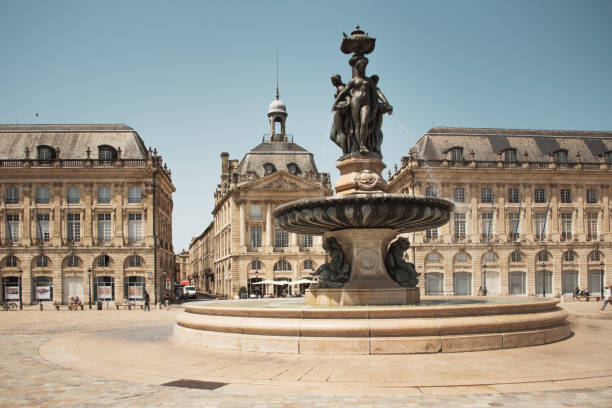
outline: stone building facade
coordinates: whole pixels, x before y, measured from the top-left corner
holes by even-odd
[[[213,222],[211,222],[203,232],[197,237],[192,238],[189,249],[188,266],[188,271],[193,275],[194,284],[201,293],[213,294],[214,280],[213,268],[214,262],[214,237],[212,233],[213,229]]]
[[[172,194],[175,190],[171,180],[171,174],[156,151],[147,149],[136,131],[124,125],[0,125],[0,181],[2,222],[0,226],[0,276],[2,284],[1,299],[28,304],[51,302],[65,305],[75,295],[85,303],[98,300],[113,302],[128,298],[141,302],[145,289],[150,294],[151,302],[158,302],[163,287],[164,273],[173,272],[174,258],[172,243]]]
[[[279,205],[294,200],[332,194],[329,175],[318,171],[312,154],[292,141],[292,137],[284,132],[287,113],[285,104],[277,98],[270,104],[268,114],[271,133],[264,136],[263,141],[244,156],[241,161],[230,159],[228,153],[221,153],[221,181],[215,192],[214,220],[209,228],[190,244],[190,263],[200,278],[204,277],[204,286],[214,294],[223,297],[236,297],[241,287],[245,287],[250,294],[273,295],[305,289],[288,286],[260,285],[254,284],[263,280],[294,281],[308,275],[325,261],[325,253],[322,248],[322,238],[309,235],[298,235],[284,231],[277,227],[271,212]]]
[[[484,290],[490,295],[523,295],[554,296],[573,292],[577,287],[600,293],[602,276],[606,285],[612,282],[606,271],[612,256],[612,240],[610,203],[612,179],[612,133],[594,132],[503,129],[433,128],[420,139],[390,177],[390,192],[442,197],[453,201],[456,207],[449,223],[439,229],[408,234],[412,243],[411,258],[422,274],[420,286],[423,295],[430,294],[478,295]]]
[[[189,270],[189,251],[184,250],[179,253],[175,255],[174,280],[177,283],[189,281],[191,285],[193,282],[192,274]]]

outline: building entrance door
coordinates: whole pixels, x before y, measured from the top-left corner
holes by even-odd
[[[84,302],[83,282],[81,277],[64,277],[63,282],[63,293],[62,300],[63,304],[69,304],[71,297],[76,296],[80,298],[81,302]]]
[[[485,280],[487,292],[487,295],[492,296],[499,296],[501,292],[500,281],[500,277],[499,272],[491,271],[487,271]]]

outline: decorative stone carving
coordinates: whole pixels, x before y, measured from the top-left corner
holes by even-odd
[[[331,261],[320,266],[311,276],[319,276],[319,287],[324,288],[328,287],[333,288],[338,288],[343,286],[348,280],[350,276],[351,267],[345,260],[345,256],[342,248],[335,238],[329,238],[323,243],[323,248],[331,259]]]
[[[418,283],[418,277],[421,273],[417,273],[414,264],[409,262],[404,261],[403,254],[410,247],[410,243],[408,239],[400,237],[389,246],[388,252],[385,258],[385,265],[388,273],[394,281],[404,287],[416,287]]]
[[[361,190],[369,191],[384,188],[384,184],[380,176],[370,170],[365,169],[354,175],[354,183],[356,187]]]

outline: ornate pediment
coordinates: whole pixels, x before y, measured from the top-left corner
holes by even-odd
[[[258,179],[242,187],[243,188],[262,190],[290,190],[309,189],[313,188],[313,181],[303,179],[300,177],[286,173],[278,172],[262,179]]]

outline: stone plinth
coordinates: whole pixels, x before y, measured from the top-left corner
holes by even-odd
[[[307,290],[305,297],[305,303],[309,305],[328,306],[396,305],[411,305],[418,304],[420,299],[419,288],[405,288],[397,286],[397,288],[377,289],[355,289],[333,288],[314,288]]]
[[[336,165],[341,174],[334,185],[337,195],[343,195],[363,193],[383,193],[387,191],[387,185],[381,175],[382,170],[387,167],[378,157],[366,156],[356,156],[344,160]]]

